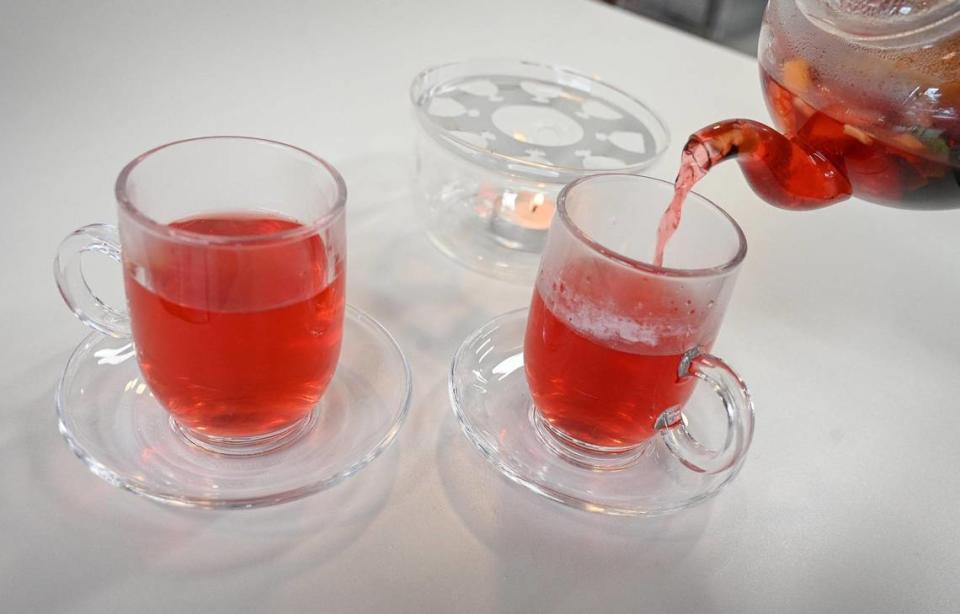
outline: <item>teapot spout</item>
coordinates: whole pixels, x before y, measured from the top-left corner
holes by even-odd
[[[842,171],[822,153],[814,150],[801,141],[789,138],[762,123],[745,119],[732,119],[712,124],[692,134],[684,147],[677,185],[691,185],[700,179],[717,163],[730,159],[736,159],[753,191],[768,203],[781,208],[793,210],[812,210],[846,200],[852,193],[851,184]]]

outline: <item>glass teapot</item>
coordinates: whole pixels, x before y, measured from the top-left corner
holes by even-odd
[[[752,120],[726,120],[706,127],[690,136],[683,155],[687,167],[692,161],[698,177],[722,160],[736,158],[755,193],[770,203],[788,209],[813,209],[839,202],[853,195],[875,203],[913,209],[960,208],[960,0],[770,0],[765,14],[758,51],[760,77],[768,109],[779,132]]]

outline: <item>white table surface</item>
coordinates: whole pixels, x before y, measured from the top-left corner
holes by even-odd
[[[514,56],[578,67],[640,96],[663,115],[676,140],[652,174],[673,177],[682,136],[714,119],[738,116],[766,119],[753,60],[588,0],[377,2],[12,2],[0,0],[0,206],[3,210],[0,323],[0,611],[7,612],[655,612],[955,612],[960,610],[960,476],[960,212],[903,212],[853,201],[814,213],[790,214],[759,203],[731,164],[714,172],[700,189],[726,207],[744,226],[751,247],[716,350],[740,370],[753,388],[759,415],[754,445],[742,475],[711,504],[661,520],[610,518],[570,510],[533,495],[494,473],[461,435],[448,405],[445,376],[450,356],[464,336],[495,314],[526,304],[530,292],[459,269],[430,246],[414,219],[408,174],[413,129],[406,96],[409,79],[426,65],[479,56]],[[51,259],[59,239],[78,225],[115,219],[111,185],[122,164],[152,146],[183,137],[221,133],[258,135],[293,142],[326,157],[342,170],[349,186],[349,299],[391,328],[412,362],[416,388],[409,419],[392,449],[353,479],[324,493],[278,508],[244,512],[173,510],[106,485],[74,458],[57,432],[52,391],[69,352],[86,333],[60,302],[51,275]]]

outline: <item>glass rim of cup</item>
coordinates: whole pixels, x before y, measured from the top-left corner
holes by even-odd
[[[566,202],[570,192],[584,183],[600,180],[629,177],[666,186],[673,190],[674,183],[666,180],[645,175],[629,173],[598,173],[574,180],[563,187],[556,200],[557,216],[574,237],[589,249],[599,254],[605,258],[637,270],[662,276],[691,278],[717,276],[735,271],[745,258],[747,251],[747,242],[743,230],[733,217],[721,207],[708,198],[697,192],[689,191],[684,206],[692,200],[713,209],[729,222],[737,237],[738,248],[735,254],[724,263],[711,267],[685,269],[660,266],[624,255],[606,246],[592,237],[572,219],[568,211]]]
[[[152,148],[137,156],[123,167],[115,182],[115,197],[121,209],[139,225],[153,233],[179,242],[234,245],[269,243],[287,239],[296,240],[313,234],[325,228],[344,211],[347,195],[346,184],[338,170],[325,160],[305,149],[277,140],[241,135],[209,135],[176,140]],[[304,157],[330,176],[336,188],[336,200],[329,210],[314,220],[307,222],[298,220],[299,226],[259,235],[213,235],[169,226],[150,217],[135,205],[127,190],[127,179],[140,165],[158,152],[180,145],[205,141],[232,141],[253,142],[253,143],[281,148]]]

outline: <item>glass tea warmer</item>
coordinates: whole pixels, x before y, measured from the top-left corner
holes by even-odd
[[[430,237],[441,251],[469,268],[500,279],[529,283],[534,278],[560,189],[574,179],[600,172],[635,172],[650,165],[668,145],[667,131],[660,119],[637,99],[596,79],[566,69],[523,61],[490,59],[442,65],[425,70],[414,79],[409,92],[419,126],[416,151],[417,205]]]
[[[942,209],[960,206],[960,0],[771,0],[765,14],[758,51],[762,90],[776,130],[757,122],[740,119],[715,123],[693,134],[684,151],[685,163],[693,168],[689,178],[695,181],[721,160],[737,159],[751,187],[761,198],[779,207],[800,210],[819,208],[855,196],[875,203],[911,209]]]

